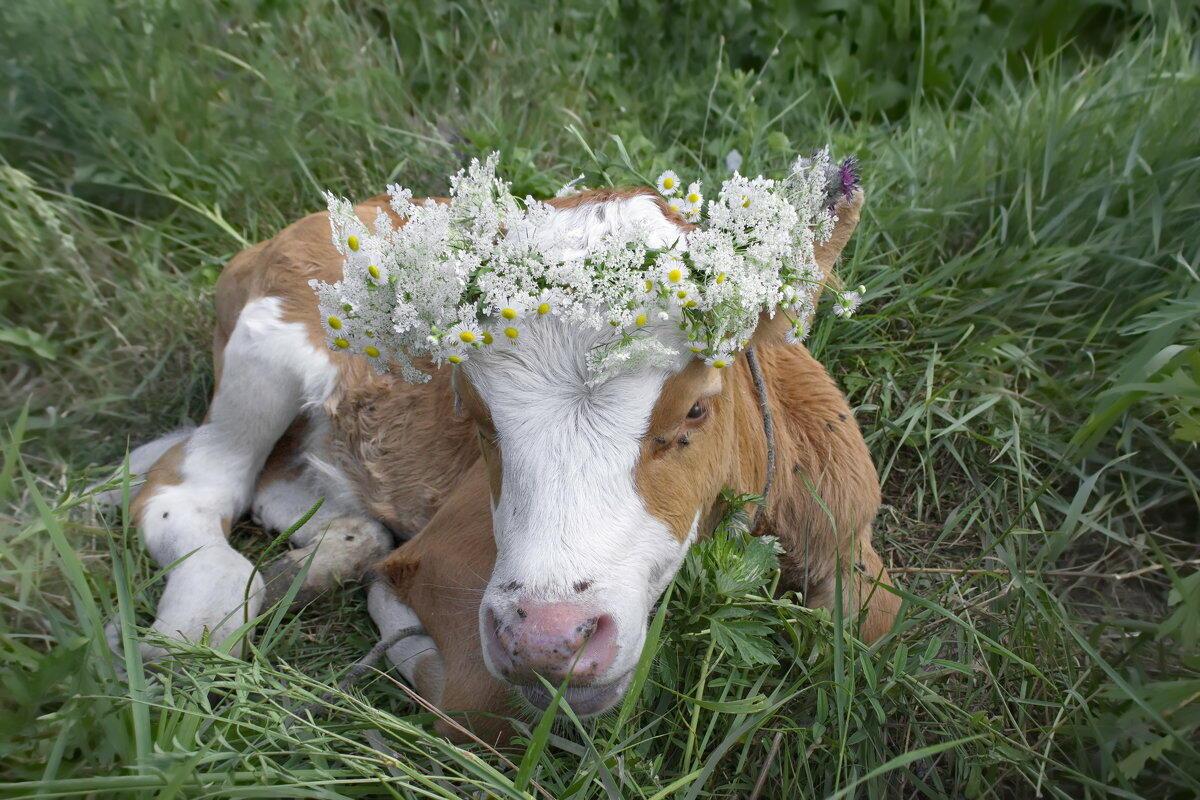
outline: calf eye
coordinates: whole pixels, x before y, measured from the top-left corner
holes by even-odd
[[[697,401],[689,410],[686,416],[687,419],[692,420],[696,420],[702,418],[705,413],[704,407]]]

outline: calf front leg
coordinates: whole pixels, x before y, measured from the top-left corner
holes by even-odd
[[[245,305],[223,351],[216,391],[206,419],[185,441],[171,447],[150,470],[132,512],[149,552],[162,567],[175,563],[158,606],[153,629],[169,637],[197,640],[206,635],[216,644],[222,644],[261,609],[263,581],[249,561],[230,546],[227,539],[231,523],[246,511],[259,473],[272,448],[305,404],[322,403],[337,374],[327,354],[313,347],[303,324],[283,322],[280,302],[275,298],[262,298]],[[160,648],[144,648],[150,657],[162,655]]]
[[[148,473],[147,481],[134,506],[134,517],[149,553],[160,566],[176,565],[168,573],[152,629],[166,637],[197,641],[206,636],[214,645],[222,645],[248,619],[259,613],[263,578],[253,574],[252,564],[229,545],[227,538],[236,510],[236,486],[216,480],[196,480],[196,452],[182,443],[171,448]],[[158,646],[142,645],[144,658],[158,659],[167,652]],[[240,642],[232,649],[240,653]],[[190,460],[192,468],[191,474],[186,470]]]

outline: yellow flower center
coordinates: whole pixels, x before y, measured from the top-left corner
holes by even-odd
[[[363,349],[365,354],[372,358],[376,358],[380,355],[380,351],[376,347],[372,345],[368,345]]]
[[[462,363],[462,358],[457,355],[450,355],[447,360],[451,363],[456,365]]]
[[[509,320],[513,320],[518,316],[518,312],[513,308],[507,307],[501,310],[501,315],[504,319]]]
[[[639,327],[644,327],[647,323],[647,316],[644,312],[637,315],[635,320],[635,324]]]
[[[719,369],[725,368],[727,366],[727,362],[721,359],[717,359],[712,362],[712,367]]]
[[[697,306],[697,302],[694,300],[688,300],[685,304],[685,308],[694,308]]]
[[[512,339],[517,339],[519,336],[519,331],[516,327],[505,327],[504,332],[507,338]]]
[[[676,294],[677,298],[682,299],[686,297],[688,293],[684,290],[679,290]]]
[[[696,345],[692,345],[689,349],[694,353],[699,353],[703,351],[703,347]]]
[[[653,289],[653,281],[648,279],[645,282],[645,291],[650,293]]]
[[[358,251],[360,245],[358,237],[354,235],[348,236],[347,243],[348,247],[353,251]]]
[[[537,308],[537,313],[540,315],[545,315],[549,313],[551,309],[550,303],[546,303],[542,302]]]
[[[664,189],[673,189],[676,185],[676,180],[672,177],[668,176],[663,179],[663,185]]]
[[[350,343],[345,337],[339,337],[334,340],[334,345],[340,349],[345,349],[349,347]]]
[[[485,331],[482,336],[482,340],[485,345],[491,345],[494,340],[493,334],[491,332]]]
[[[719,273],[715,279],[716,284],[720,285],[724,283],[727,278],[726,273]]]
[[[334,330],[339,330],[343,327],[343,323],[338,317],[334,316],[330,316],[327,321],[330,328]]]
[[[669,271],[667,275],[668,279],[672,282],[679,282],[682,278],[682,271],[678,268],[674,268]]]
[[[380,278],[380,271],[377,265],[372,264],[368,266],[368,272],[371,277],[377,280]]]
[[[472,343],[476,340],[476,336],[473,332],[469,331],[462,331],[459,335],[459,339],[463,342],[468,344]]]
[[[691,204],[695,204],[701,201],[701,195],[695,192],[687,194],[687,201]]]
[[[748,197],[744,197],[741,204],[743,208],[749,208],[751,205],[751,199]]]

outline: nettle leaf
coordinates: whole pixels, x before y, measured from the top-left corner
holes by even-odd
[[[1157,738],[1147,744],[1136,749],[1117,763],[1116,770],[1127,779],[1135,778],[1142,772],[1150,761],[1155,761],[1162,757],[1171,747],[1175,739],[1172,735],[1165,735]]]
[[[740,552],[727,553],[723,563],[718,565],[716,576],[716,587],[719,593],[732,597],[740,596],[752,591],[763,589],[778,568],[778,556],[781,550],[775,537],[753,537],[744,535],[739,537],[730,537],[731,543],[740,539]]]
[[[0,331],[0,342],[27,350],[42,359],[52,361],[57,358],[58,348],[54,342],[41,333],[22,327],[2,327]]]
[[[771,639],[771,629],[756,617],[751,610],[734,607],[726,607],[717,611],[710,619],[710,631],[715,642],[730,655],[746,665],[774,665],[779,662],[771,652],[775,649]]]
[[[1186,649],[1191,650],[1200,639],[1200,570],[1180,579],[1171,590],[1168,597],[1168,605],[1176,610],[1159,626],[1158,640],[1174,635]]]

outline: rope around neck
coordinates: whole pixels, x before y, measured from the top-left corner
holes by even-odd
[[[767,389],[755,349],[749,346],[745,352],[749,369],[755,385],[759,407],[763,420],[763,427],[766,444],[766,473],[761,495],[761,501],[757,506],[751,532],[757,534],[761,532],[761,528],[765,521],[765,513],[769,503],[769,496],[775,476],[776,464],[775,430],[773,416],[769,403]]]

